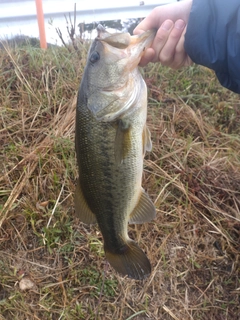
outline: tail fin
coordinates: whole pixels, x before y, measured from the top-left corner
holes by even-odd
[[[121,274],[125,276],[126,275],[131,278],[139,280],[146,278],[151,272],[151,266],[149,260],[145,254],[138,246],[133,240],[129,240],[123,248],[121,248],[121,253],[113,253],[109,251],[105,248],[106,257],[109,262],[114,269]]]

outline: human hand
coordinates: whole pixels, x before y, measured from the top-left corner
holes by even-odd
[[[184,38],[189,15],[191,8],[192,0],[187,0],[179,2],[173,4],[156,7],[134,30],[134,34],[138,34],[153,28],[157,29],[157,32],[151,48],[147,49],[141,60],[140,65],[143,66],[150,62],[156,62],[158,61],[165,65],[175,69],[192,64],[191,60],[184,49]]]

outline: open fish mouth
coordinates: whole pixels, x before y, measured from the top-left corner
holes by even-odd
[[[138,35],[132,35],[132,36],[128,33],[116,33],[112,34],[105,30],[103,26],[99,24],[97,28],[98,33],[98,37],[96,38],[103,42],[104,42],[110,46],[119,49],[125,49],[124,53],[128,56],[129,61],[128,62],[128,70],[130,71],[137,67],[145,50],[150,47],[156,34],[156,30],[152,29],[142,33]]]

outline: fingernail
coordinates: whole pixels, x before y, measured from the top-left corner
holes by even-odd
[[[174,23],[170,20],[166,20],[162,25],[161,28],[164,30],[168,31],[172,28],[173,24]]]
[[[186,24],[185,23],[183,20],[177,20],[175,23],[175,28],[180,30],[184,29]]]

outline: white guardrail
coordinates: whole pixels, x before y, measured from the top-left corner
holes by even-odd
[[[74,7],[76,3],[76,20],[77,24],[82,23],[89,23],[97,21],[115,20],[119,19],[124,20],[130,18],[138,18],[145,17],[154,7],[179,1],[180,0],[118,0],[120,1],[112,0],[113,1],[105,0],[42,0],[46,33],[47,41],[52,43],[54,38],[56,41],[56,33],[55,28],[59,27],[62,30],[66,24],[65,16],[71,14],[73,19]],[[38,37],[38,26],[37,21],[35,0],[0,0],[0,37],[10,37],[19,34],[21,34]],[[54,37],[53,34],[51,29],[54,29]]]

